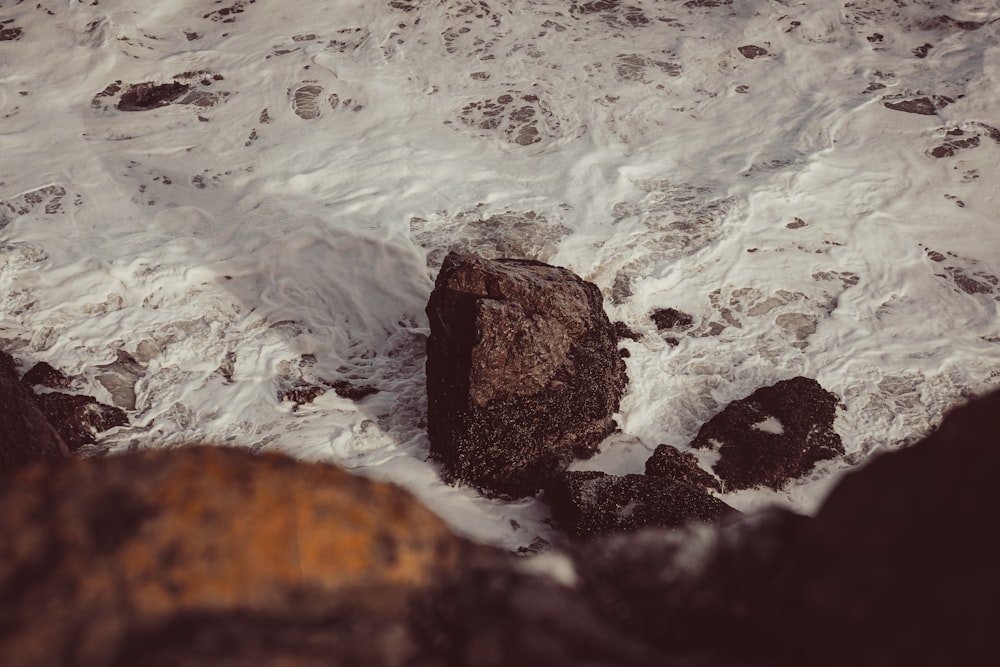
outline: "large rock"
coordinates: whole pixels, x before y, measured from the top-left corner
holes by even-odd
[[[432,455],[441,462],[449,481],[468,483],[492,495],[517,497],[535,494],[554,474],[564,469],[574,457],[590,456],[615,427],[612,415],[617,411],[627,380],[615,330],[604,311],[600,290],[567,270],[533,261],[508,259],[492,260],[452,253],[445,258],[427,307],[431,330],[427,345],[428,428]]]
[[[398,664],[409,648],[405,625],[408,597],[470,557],[475,549],[452,535],[445,525],[404,490],[351,475],[333,466],[301,463],[280,455],[255,456],[243,450],[194,447],[124,456],[31,465],[0,477],[0,664],[25,666],[228,665]]]
[[[632,474],[617,476],[595,471],[575,471],[563,473],[546,488],[545,499],[552,509],[553,517],[560,526],[575,539],[585,539],[600,535],[634,531],[649,527],[677,528],[691,521],[715,523],[724,516],[735,511],[725,503],[709,494],[705,489],[679,480],[647,475]]]
[[[36,405],[33,394],[19,379],[15,362],[10,355],[0,352],[0,472],[13,469],[36,460],[57,459],[68,456],[68,450],[58,434]]]
[[[697,458],[689,452],[679,450],[669,445],[662,444],[657,446],[653,454],[647,461],[645,465],[645,474],[683,482],[704,490],[722,491],[719,480],[699,466]]]
[[[59,392],[49,392],[36,395],[36,401],[46,418],[53,426],[71,452],[75,452],[85,445],[97,443],[96,435],[115,427],[129,425],[128,419],[125,412],[119,408],[100,403],[92,396],[67,394]]]
[[[748,397],[731,403],[703,426],[690,445],[695,448],[717,449],[720,458],[713,468],[727,491],[764,486],[779,490],[785,483],[809,472],[818,461],[832,458],[845,452],[839,436],[833,429],[838,397],[824,389],[813,379],[797,377],[757,390]]]

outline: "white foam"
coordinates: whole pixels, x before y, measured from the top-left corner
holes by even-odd
[[[949,3],[952,18],[985,23],[976,30],[919,27],[944,9],[867,0],[844,8],[817,0],[796,3],[742,2],[712,8],[633,0],[651,22],[630,27],[621,14],[573,14],[562,0],[414,3],[410,13],[381,2],[238,3],[243,11],[222,15],[194,0],[68,3],[3,3],[0,19],[24,32],[19,40],[0,42],[0,201],[0,282],[3,347],[26,363],[42,360],[81,376],[81,388],[110,401],[96,377],[124,349],[144,365],[131,424],[105,438],[115,451],[200,439],[286,450],[304,458],[337,462],[408,485],[465,534],[517,549],[549,536],[545,510],[534,502],[503,504],[440,483],[424,433],[424,308],[435,270],[424,262],[469,234],[481,252],[517,250],[572,269],[601,286],[610,313],[644,336],[627,346],[630,387],[621,407],[621,429],[597,461],[609,472],[641,471],[644,456],[661,442],[684,448],[702,424],[730,401],[796,373],[812,376],[844,399],[837,425],[849,454],[775,496],[803,510],[814,506],[836,474],[877,447],[913,440],[937,422],[947,406],[998,384],[1000,245],[997,142],[984,127],[1000,125],[1000,9],[980,2]],[[116,81],[169,83],[176,74],[203,71],[182,81],[215,96],[209,106],[175,105],[129,114],[97,94]],[[324,381],[376,386],[381,392],[356,402],[330,392],[298,410],[277,395],[288,384]],[[690,312],[696,324],[672,343],[647,317],[658,306]],[[887,109],[883,96],[947,96],[955,101],[929,116]],[[522,147],[514,114],[525,107],[535,114],[538,143]],[[295,90],[318,87],[311,121],[294,113]],[[513,99],[494,130],[479,105],[506,95]],[[933,158],[931,149],[956,140],[970,142],[949,157]],[[748,60],[736,47],[762,46],[769,54]],[[924,59],[912,50],[932,43]]]

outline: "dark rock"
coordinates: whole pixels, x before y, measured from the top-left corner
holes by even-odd
[[[158,84],[150,82],[131,84],[121,97],[117,105],[118,110],[131,112],[149,110],[165,106],[176,100],[189,90],[189,85],[177,82]]]
[[[745,58],[750,59],[766,56],[769,52],[764,48],[754,45],[746,45],[738,47],[738,50]]]
[[[718,448],[720,458],[713,468],[722,481],[726,490],[746,489],[762,485],[778,490],[788,481],[807,474],[818,461],[831,458],[844,452],[840,438],[832,428],[839,399],[812,379],[797,377],[759,389],[748,397],[731,403],[702,427],[690,446],[697,448]]]
[[[708,7],[710,8],[722,6],[732,5],[733,0],[689,0],[683,4],[684,6],[689,8],[700,7]]]
[[[15,26],[0,28],[0,41],[15,41],[21,38],[23,34],[22,28]]]
[[[696,457],[689,452],[683,452],[672,446],[662,444],[657,446],[653,454],[647,461],[645,465],[645,474],[683,482],[698,488],[706,490],[712,489],[721,492],[722,488],[718,479],[700,467]]]
[[[604,312],[600,289],[564,269],[529,260],[487,260],[474,256],[451,253],[445,258],[427,307],[431,330],[427,345],[428,428],[432,455],[442,463],[447,480],[468,483],[492,495],[519,497],[534,494],[575,457],[593,455],[601,441],[615,429],[613,418],[627,382],[624,363],[618,354],[617,334]]]
[[[690,328],[694,322],[693,316],[673,308],[667,308],[665,309],[657,309],[653,311],[650,317],[659,330],[675,329],[684,330]]]
[[[639,341],[642,335],[634,331],[625,323],[621,321],[617,321],[613,324],[615,333],[618,340],[624,340],[626,339],[634,341]]]
[[[982,22],[970,21],[960,21],[946,15],[938,15],[940,16],[925,19],[917,23],[918,27],[924,30],[931,30],[950,29],[955,28],[968,31],[976,30],[986,24]]]
[[[957,152],[964,149],[978,147],[980,144],[980,138],[977,136],[973,136],[966,139],[956,139],[947,141],[940,145],[933,148],[929,153],[936,158],[941,158],[953,156]]]
[[[546,667],[644,667],[665,664],[648,645],[631,637],[608,622],[599,606],[590,604],[579,592],[550,578],[508,566],[507,567],[471,568],[419,597],[412,614],[414,639],[418,642],[417,658],[410,667],[508,667],[515,665]]]
[[[299,383],[279,391],[277,397],[279,401],[288,401],[294,403],[296,408],[300,405],[312,403],[317,397],[323,395],[326,391],[325,387],[303,383]]]
[[[568,534],[577,539],[585,539],[600,535],[634,531],[648,527],[676,528],[693,521],[714,522],[734,510],[725,503],[707,493],[704,489],[675,479],[635,474],[616,476],[596,471],[563,472],[546,489],[544,499],[551,506],[554,519]]]
[[[35,403],[33,393],[19,380],[15,362],[10,355],[0,352],[0,472],[13,469],[34,461],[63,458],[69,455],[66,445]]]
[[[255,456],[244,450],[206,447],[187,447],[26,467],[0,476],[0,534],[12,537],[0,541],[0,654],[4,665],[87,665],[97,667],[260,665],[400,665],[411,650],[406,625],[409,598],[463,563],[477,563],[479,549],[454,536],[443,522],[402,489],[351,475],[333,466],[302,463],[280,455]]]
[[[72,453],[87,444],[97,443],[95,435],[115,427],[129,425],[128,419],[124,411],[119,408],[99,403],[93,396],[73,395],[56,392],[50,392],[37,395],[36,400],[41,411],[57,431]]]
[[[354,384],[346,380],[342,380],[334,383],[332,385],[337,395],[341,397],[356,401],[379,392],[377,388],[370,385],[360,385]]]
[[[710,535],[646,533],[612,538],[579,548],[573,556],[578,589],[591,606],[602,609],[610,623],[659,648],[665,665],[671,656],[698,653],[708,665],[801,665],[806,655],[810,664],[825,666],[901,667],[914,665],[983,664],[995,656],[995,639],[990,629],[1000,588],[996,565],[1000,552],[994,526],[1000,503],[994,488],[995,472],[1000,463],[1000,391],[951,413],[934,435],[912,446],[882,455],[841,479],[813,519],[776,509],[728,525]]]
[[[954,102],[953,98],[935,95],[909,99],[902,99],[898,101],[892,101],[886,100],[882,102],[887,109],[923,115],[935,115],[938,110]]]
[[[29,386],[37,386],[39,385],[56,389],[70,387],[70,379],[63,373],[46,362],[40,362],[36,364],[23,376],[22,381]]]

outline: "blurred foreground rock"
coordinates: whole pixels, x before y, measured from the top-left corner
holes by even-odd
[[[0,478],[0,664],[27,667],[34,665],[292,665],[335,664],[395,664],[410,650],[404,624],[409,596],[461,562],[475,549],[451,534],[444,524],[404,490],[351,475],[333,466],[305,464],[280,455],[256,456],[237,449],[192,447],[113,457],[28,466]]]
[[[441,462],[449,480],[468,483],[492,495],[514,497],[533,495],[575,458],[594,454],[600,442],[616,428],[613,418],[628,379],[618,349],[616,332],[604,311],[600,290],[567,270],[534,261],[506,259],[494,260],[452,253],[445,258],[427,307],[431,330],[427,345],[428,428],[432,455]]]

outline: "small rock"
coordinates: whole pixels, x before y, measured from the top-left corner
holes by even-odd
[[[722,490],[719,480],[699,466],[697,458],[689,452],[683,452],[672,446],[662,444],[657,446],[653,454],[647,461],[645,465],[645,473],[649,475],[684,482],[698,488],[705,489]]]
[[[37,386],[39,385],[55,389],[70,387],[70,379],[63,373],[46,362],[40,362],[36,364],[23,376],[22,381],[29,386]]]
[[[551,507],[556,522],[574,538],[583,539],[615,533],[630,532],[652,526],[670,528],[679,527],[691,521],[716,522],[724,515],[735,510],[703,489],[678,480],[646,475],[631,474],[623,476],[616,476],[597,471],[574,471],[563,473],[546,488],[544,499]]]
[[[692,316],[686,313],[673,308],[668,308],[664,309],[657,309],[653,311],[650,317],[659,330],[672,330],[676,329],[683,330],[687,329],[693,326],[694,320]]]
[[[97,434],[118,426],[127,426],[129,422],[124,411],[117,407],[101,404],[93,396],[73,395],[56,392],[50,392],[37,395],[36,400],[42,412],[57,431],[72,453],[88,444],[95,444]]]
[[[702,427],[692,443],[691,447],[718,449],[720,458],[713,468],[727,491],[750,488],[762,485],[778,490],[787,482],[808,473],[818,461],[831,458],[844,452],[840,437],[832,428],[839,399],[812,379],[796,377],[756,391],[748,397],[731,403]]]
[[[738,47],[738,51],[747,59],[753,59],[765,56],[769,54],[767,50],[761,47],[754,45],[746,45]]]

